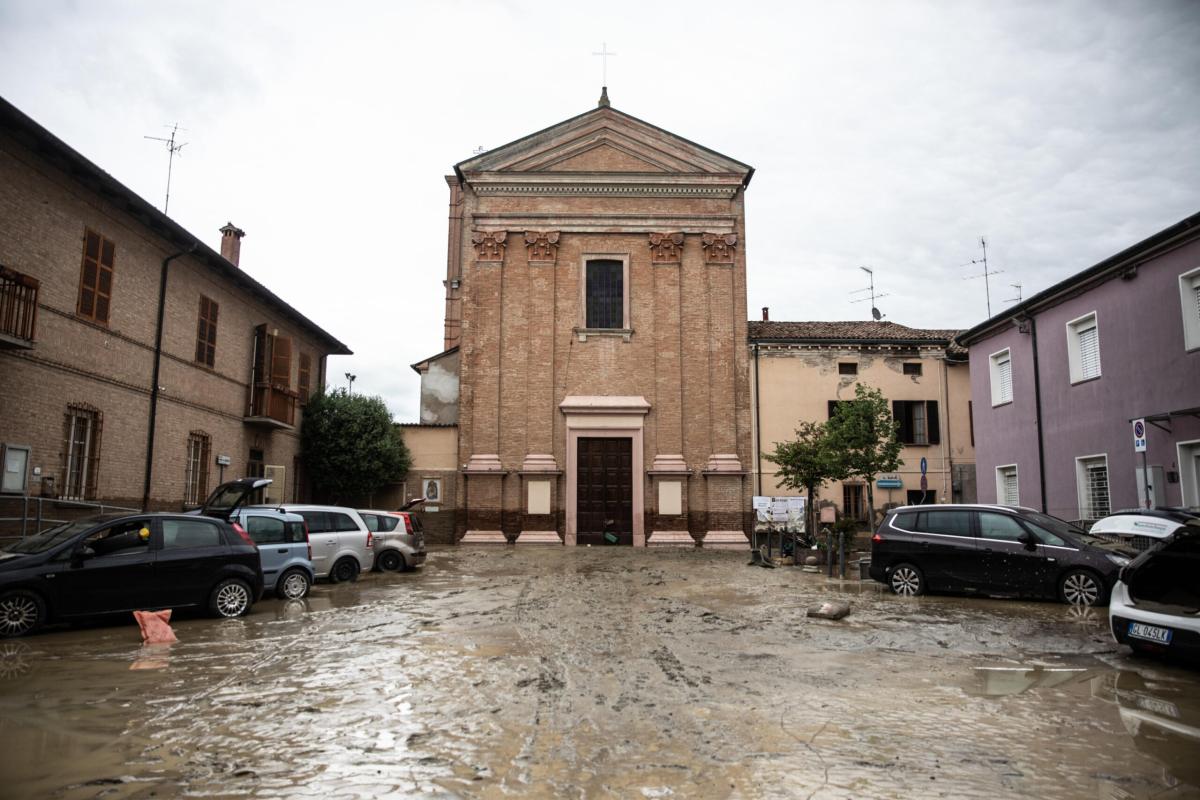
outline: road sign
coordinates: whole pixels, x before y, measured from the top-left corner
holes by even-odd
[[[927,459],[923,456],[920,461],[920,470],[922,475],[926,475],[927,471]]]
[[[1146,428],[1144,419],[1135,419],[1132,424],[1135,452],[1147,452]]]
[[[928,483],[927,476],[923,474],[920,481],[920,487],[923,492],[928,491]]]

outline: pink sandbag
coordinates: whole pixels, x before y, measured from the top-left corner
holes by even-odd
[[[140,627],[144,642],[148,644],[169,643],[176,642],[177,638],[169,624],[171,609],[159,611],[134,611],[133,613]]]

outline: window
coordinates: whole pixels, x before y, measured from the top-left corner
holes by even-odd
[[[1067,323],[1068,354],[1071,383],[1076,383],[1100,377],[1101,373],[1098,327],[1096,312],[1089,314]]]
[[[140,555],[148,552],[151,533],[151,521],[147,519],[126,521],[94,533],[84,541],[83,546],[91,549],[97,558],[119,555]]]
[[[208,464],[210,459],[211,445],[210,437],[202,431],[193,431],[188,435],[185,471],[185,492],[184,501],[185,505],[200,505],[207,496]]]
[[[337,531],[356,531],[360,529],[349,515],[343,513],[311,510],[303,510],[296,512],[303,516],[307,523],[310,534]]]
[[[288,542],[288,537],[284,521],[276,517],[269,517],[257,515],[248,515],[245,519],[245,528],[247,533],[256,544],[280,544]]]
[[[162,520],[163,549],[175,549],[205,547],[218,547],[223,545],[220,529],[212,522],[201,520]]]
[[[865,498],[865,486],[861,484],[848,484],[843,484],[843,499],[842,510],[844,515],[852,519],[865,522],[867,518]]]
[[[909,445],[927,445],[940,443],[940,428],[937,401],[893,401],[893,416],[899,423],[897,437],[901,443]]]
[[[96,489],[100,450],[101,414],[96,408],[82,404],[68,405],[64,421],[64,445],[62,495],[65,499],[84,500],[96,497]]]
[[[625,262],[614,259],[597,259],[585,261],[585,329],[627,329],[625,311],[626,287]]]
[[[838,369],[839,375],[850,376],[854,376],[858,374],[858,363],[844,363],[838,363]]]
[[[115,244],[94,231],[87,229],[85,233],[77,311],[79,315],[103,324],[107,324],[109,317],[115,259]]]
[[[299,399],[302,404],[306,403],[309,398],[311,390],[311,358],[308,353],[300,352],[299,357],[298,388],[299,394]]]
[[[1185,349],[1189,351],[1200,349],[1200,267],[1179,276],[1179,283],[1184,330]]]
[[[218,311],[218,303],[202,295],[200,299],[195,357],[196,362],[210,367],[214,367]]]
[[[917,530],[921,532],[936,533],[968,537],[973,535],[971,531],[971,516],[973,512],[967,511],[933,511],[931,512],[921,512],[918,517],[918,525]]]
[[[921,363],[903,363],[902,370],[904,375],[915,376],[921,376],[923,368]]]
[[[996,500],[998,504],[1015,506],[1019,504],[1019,494],[1018,473],[1016,465],[996,467]]]
[[[996,406],[1011,402],[1013,398],[1011,367],[1011,355],[1010,350],[1006,349],[989,356],[990,368],[990,380],[992,405]]]
[[[400,522],[400,518],[387,515],[361,514],[362,517],[367,526],[368,530],[372,532],[390,532],[395,530]]]
[[[980,528],[979,537],[989,539],[996,539],[1008,541],[1018,541],[1021,535],[1025,532],[1024,529],[1016,519],[1008,515],[994,512],[981,511],[978,516]]]
[[[1095,520],[1110,514],[1110,504],[1106,454],[1076,458],[1077,485],[1079,504],[1079,515],[1081,520]]]

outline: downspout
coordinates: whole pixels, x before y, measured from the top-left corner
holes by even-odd
[[[1045,467],[1042,415],[1042,408],[1040,386],[1040,375],[1036,326],[1035,318],[1030,314],[1029,321],[1033,354],[1033,361],[1037,442],[1039,470],[1040,504],[1041,513],[1047,513],[1047,505]]]
[[[148,510],[151,488],[157,407],[160,390],[159,384],[161,363],[168,267],[171,261],[195,251],[198,245],[194,242],[189,248],[170,255],[162,261],[161,267],[153,368],[148,423],[148,429],[145,464],[144,488],[142,502],[142,511]]]
[[[754,459],[757,488],[757,495],[762,497],[761,440],[760,398],[759,381],[759,346],[757,342],[753,345],[754,357],[754,392],[755,398],[754,421],[755,432],[754,443]]]

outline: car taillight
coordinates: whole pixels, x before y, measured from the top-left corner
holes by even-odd
[[[405,524],[406,529],[406,533],[410,535],[414,532],[414,530],[411,518],[409,515],[405,514],[403,517]]]
[[[367,535],[366,548],[373,548],[373,536],[372,532],[368,531]]]
[[[312,549],[307,522],[306,520],[303,524],[307,548],[307,556],[309,561],[313,560],[312,559]]]
[[[257,546],[255,542],[251,538],[243,527],[238,522],[233,522],[232,526],[236,533],[249,545],[253,547]]]
[[[876,532],[873,536],[871,542],[876,543],[883,542],[884,540],[880,533]]]

